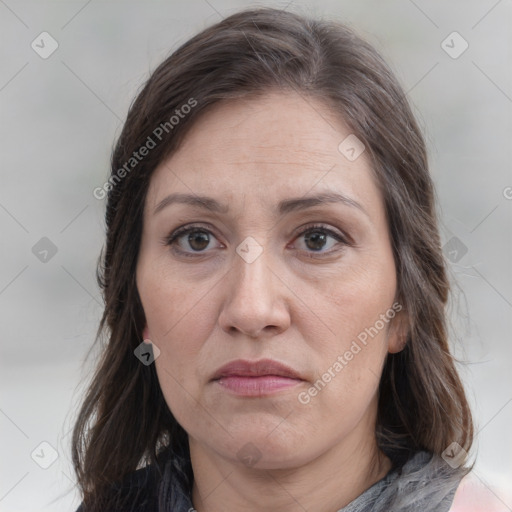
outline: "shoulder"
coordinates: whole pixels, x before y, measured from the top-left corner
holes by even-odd
[[[473,473],[469,473],[462,481],[456,493],[452,506],[449,512],[505,512],[511,510],[504,504],[507,502],[512,502],[512,491],[505,485],[494,482],[492,486]]]

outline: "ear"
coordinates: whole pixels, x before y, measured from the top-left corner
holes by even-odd
[[[146,323],[142,333],[143,341],[144,341],[148,339],[150,340],[151,339],[148,327],[147,328],[147,324]]]
[[[390,325],[388,333],[388,352],[392,354],[402,351],[406,346],[409,333],[408,313],[404,310],[400,310],[390,322]]]

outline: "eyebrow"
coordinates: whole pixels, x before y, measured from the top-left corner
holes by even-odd
[[[339,193],[330,191],[311,195],[287,199],[279,202],[276,210],[279,215],[283,215],[325,204],[334,203],[340,203],[358,209],[368,216],[368,214],[360,203],[351,198]],[[168,206],[172,204],[184,204],[199,208],[216,213],[228,213],[229,207],[208,196],[201,196],[193,194],[174,193],[167,196],[158,203],[152,214],[155,215]]]

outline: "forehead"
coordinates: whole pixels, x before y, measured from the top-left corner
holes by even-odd
[[[148,206],[154,206],[169,192],[196,193],[202,195],[214,195],[222,200],[234,201],[238,197],[270,206],[285,197],[327,190],[338,191],[361,202],[379,202],[380,198],[365,151],[355,160],[348,159],[339,149],[340,144],[353,134],[341,117],[320,100],[291,93],[273,92],[259,98],[230,100],[215,105],[198,119],[186,136],[178,150],[158,166],[153,174],[148,195]]]

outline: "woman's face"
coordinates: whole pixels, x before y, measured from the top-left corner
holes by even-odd
[[[162,392],[172,413],[187,432],[194,450],[237,463],[268,469],[296,467],[311,461],[329,450],[356,450],[373,443],[379,379],[387,352],[399,351],[400,339],[395,316],[402,306],[395,302],[396,275],[383,201],[372,175],[365,151],[357,157],[361,149],[344,123],[320,102],[288,93],[271,93],[262,98],[218,104],[194,125],[179,150],[157,168],[152,176],[145,206],[143,234],[137,270],[137,283],[147,323],[143,334],[161,350],[155,364]],[[222,366],[234,362],[233,366],[221,371]],[[293,370],[287,373],[278,364]]]

